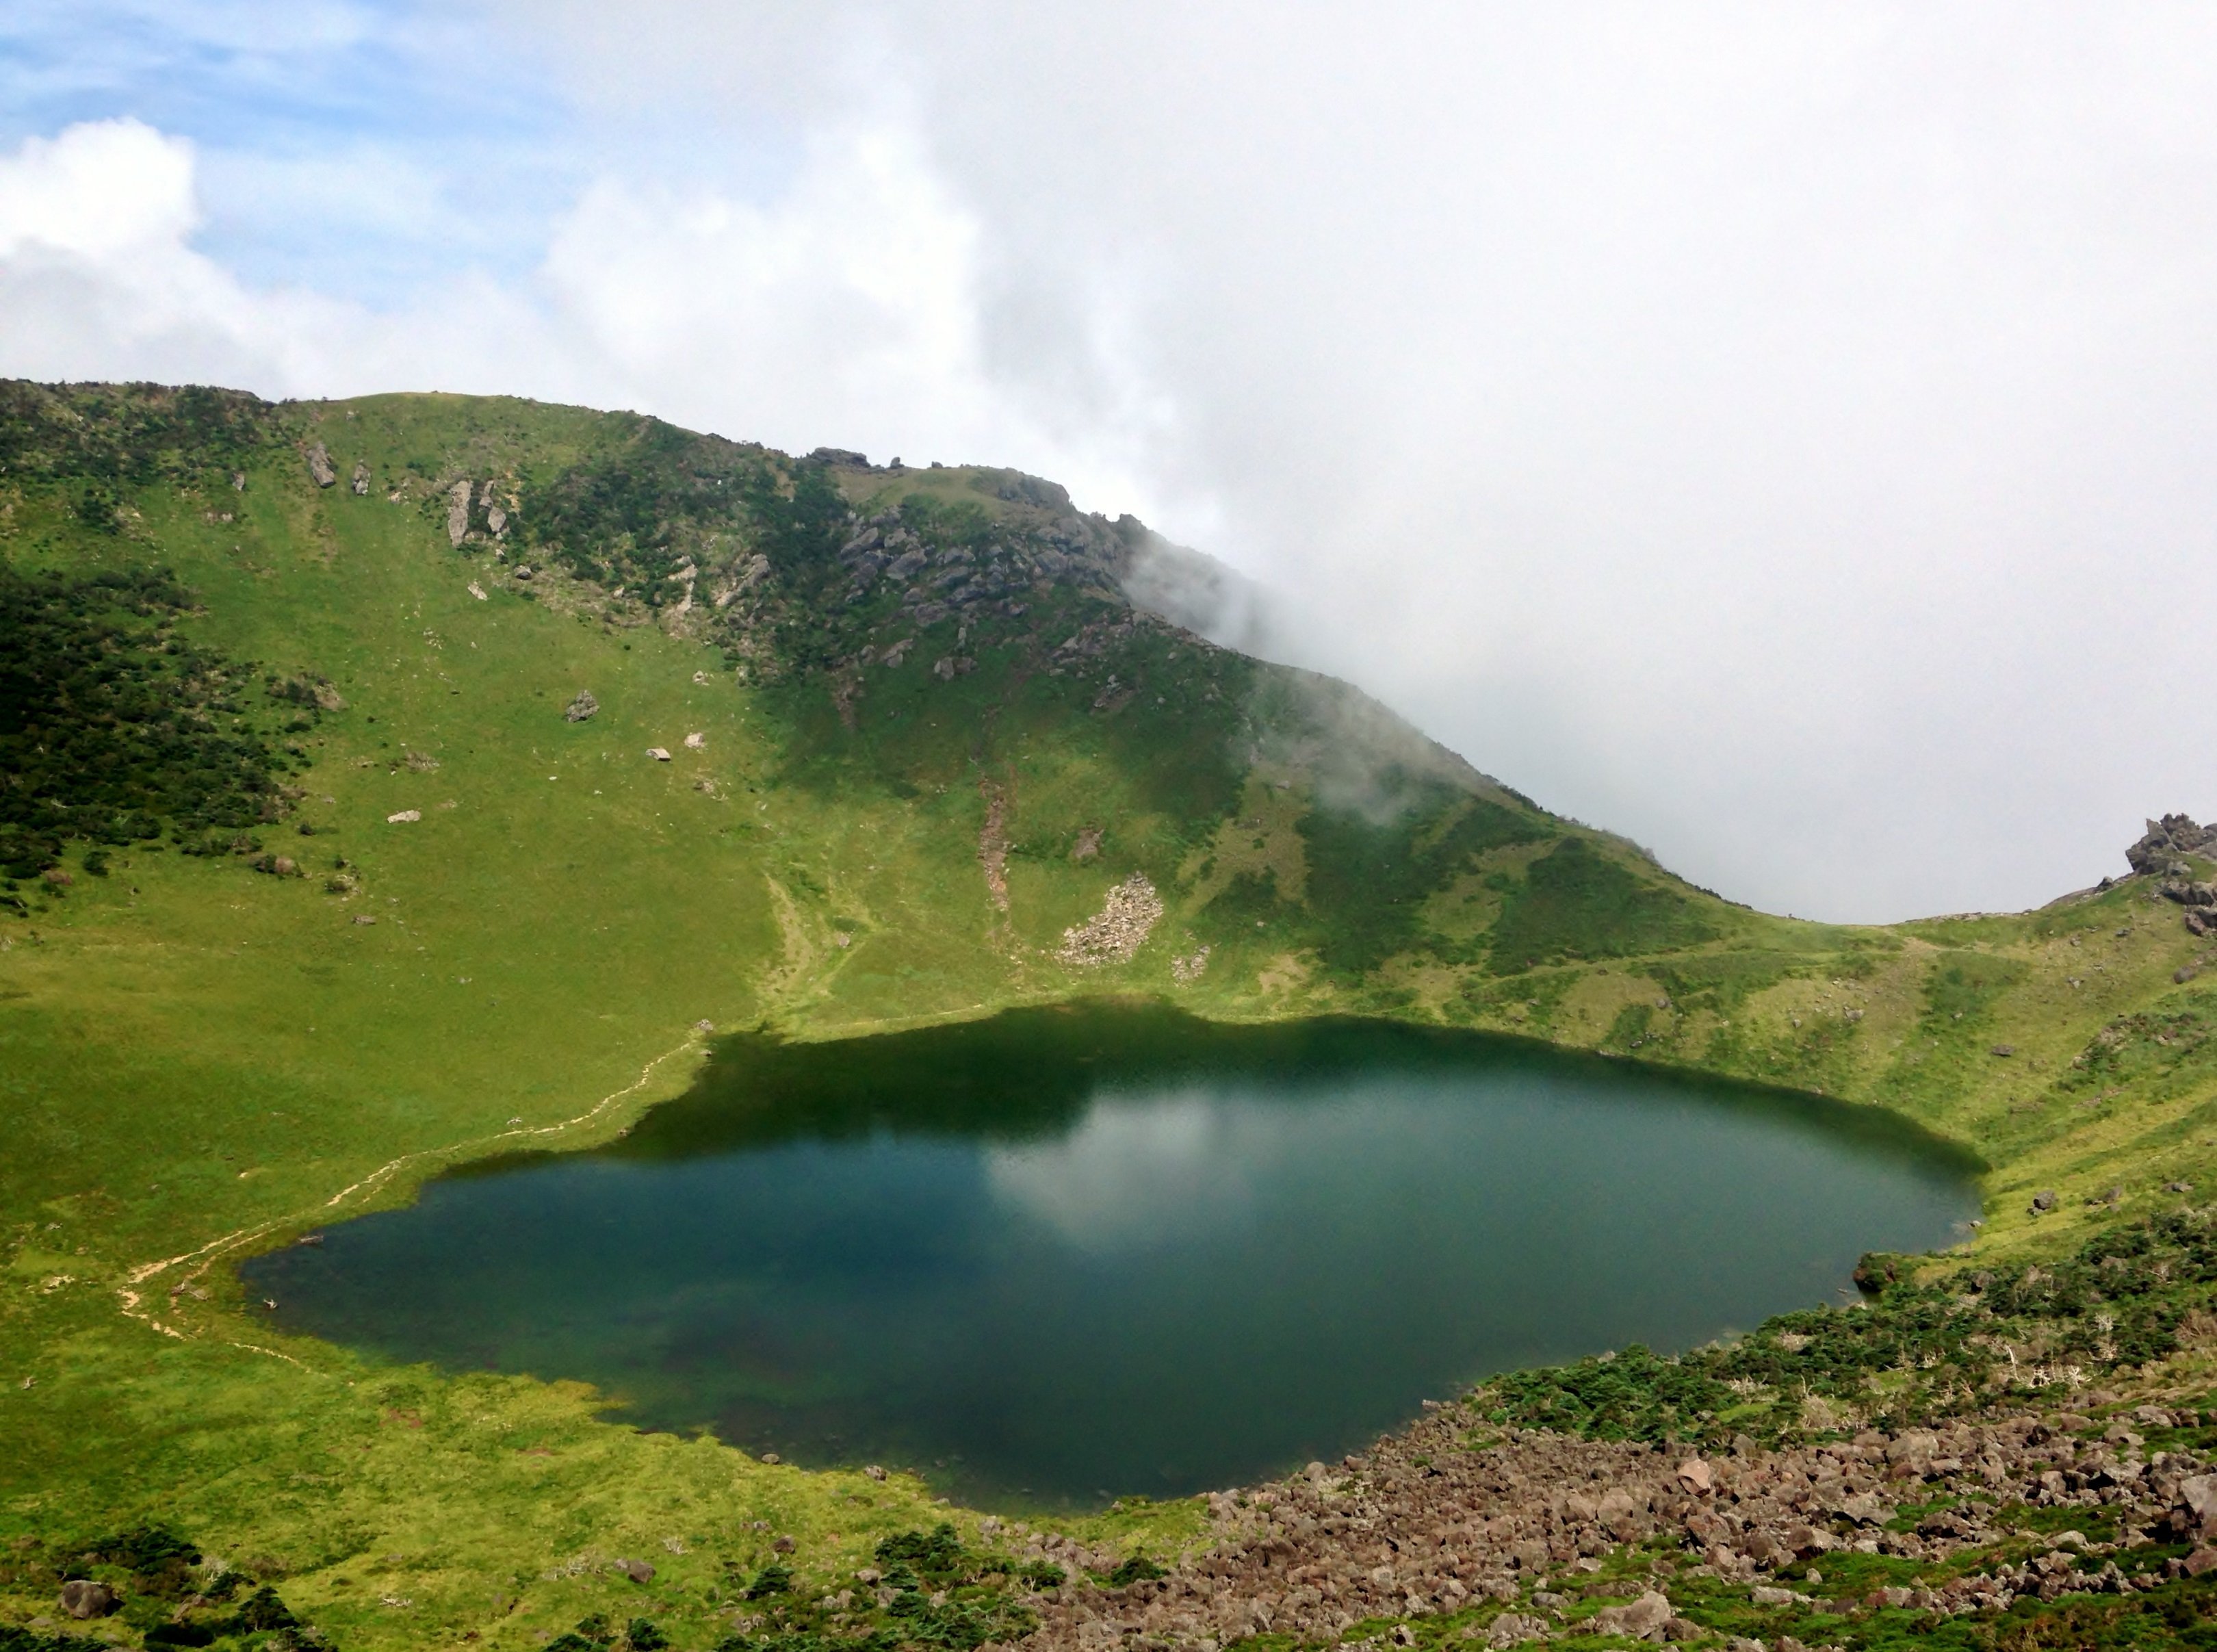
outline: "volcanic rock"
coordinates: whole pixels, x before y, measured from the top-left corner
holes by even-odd
[[[1621,1635],[1634,1638],[1658,1638],[1674,1614],[1668,1599],[1662,1593],[1651,1590],[1627,1606],[1607,1608],[1595,1614],[1590,1624],[1593,1632]]]
[[[2210,851],[2217,832],[2195,823],[2189,816],[2176,813],[2147,821],[2145,835],[2126,851],[2126,857],[2134,874],[2165,873],[2182,856]]]
[[[120,1606],[121,1599],[117,1592],[107,1583],[84,1579],[72,1579],[63,1583],[59,1601],[59,1609],[70,1618],[81,1620],[111,1615]]]

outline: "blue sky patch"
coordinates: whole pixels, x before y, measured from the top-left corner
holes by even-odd
[[[195,244],[250,284],[300,286],[382,307],[474,269],[509,282],[539,264],[552,224],[594,177],[610,170],[670,178],[706,174],[748,195],[780,182],[787,169],[774,136],[703,133],[701,111],[687,111],[685,140],[667,117],[627,125],[580,110],[526,39],[465,9],[376,0],[15,0],[0,13],[0,145],[54,133],[75,123],[128,115],[195,144],[204,223]]]

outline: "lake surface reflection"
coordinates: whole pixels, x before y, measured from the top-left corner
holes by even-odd
[[[1942,1246],[1977,1207],[1972,1161],[1888,1116],[1479,1037],[1342,1020],[1261,1028],[1213,1027],[1164,1010],[1096,1007],[1014,1012],[983,1023],[831,1044],[726,1040],[695,1089],[602,1150],[504,1160],[434,1181],[414,1208],[359,1218],[244,1269],[288,1327],[399,1358],[592,1381],[644,1427],[713,1430],[732,1443],[800,1463],[911,1466],[966,1501],[1033,1507],[1187,1494],[1341,1455],[1484,1373],[1637,1343],[1676,1351],[1837,1294],[1862,1251]]]

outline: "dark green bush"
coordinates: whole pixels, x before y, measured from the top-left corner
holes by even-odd
[[[1159,1580],[1168,1575],[1164,1568],[1152,1560],[1142,1555],[1134,1554],[1123,1561],[1107,1575],[1105,1581],[1108,1587],[1121,1587],[1138,1581]]]
[[[763,1567],[744,1593],[747,1600],[760,1600],[774,1595],[790,1593],[794,1575],[791,1568],[781,1562],[774,1561]]]
[[[955,1575],[964,1569],[965,1550],[951,1523],[941,1523],[929,1532],[913,1531],[888,1537],[877,1544],[874,1556],[880,1566],[890,1569],[905,1565],[923,1576],[943,1579]]]
[[[69,838],[111,847],[158,838],[167,828],[182,843],[275,820],[287,802],[278,777],[283,760],[235,699],[244,670],[179,639],[170,628],[190,597],[166,572],[107,572],[80,579],[27,575],[0,563],[0,874],[24,879],[57,864]]]
[[[271,1587],[263,1584],[241,1605],[238,1616],[240,1624],[251,1632],[292,1629],[299,1626],[299,1620]]]

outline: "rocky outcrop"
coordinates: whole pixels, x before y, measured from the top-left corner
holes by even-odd
[[[451,544],[459,549],[468,534],[472,486],[471,481],[466,477],[454,483],[449,491],[449,504],[447,519],[447,528]]]
[[[2217,932],[2217,882],[2195,878],[2191,857],[2217,860],[2217,825],[2203,826],[2185,814],[2173,814],[2147,822],[2145,834],[2125,851],[2134,875],[2162,879],[2158,893],[2185,907],[2183,925],[2196,937]]]
[[[2125,851],[2133,872],[2146,875],[2181,875],[2188,871],[2183,857],[2190,855],[2217,857],[2217,828],[2200,826],[2186,814],[2174,814],[2147,821],[2146,833]]]
[[[366,497],[369,491],[370,480],[368,468],[366,462],[358,461],[354,468],[350,483],[351,491],[356,497]]]
[[[1164,914],[1165,907],[1153,884],[1142,874],[1135,872],[1110,891],[1102,912],[1086,923],[1066,929],[1055,955],[1059,961],[1073,967],[1088,968],[1131,961]]]
[[[328,488],[337,481],[337,474],[324,443],[319,441],[311,444],[306,450],[305,458],[311,478],[318,488]]]
[[[566,721],[575,724],[591,718],[599,709],[599,702],[589,690],[581,690],[563,712]]]

